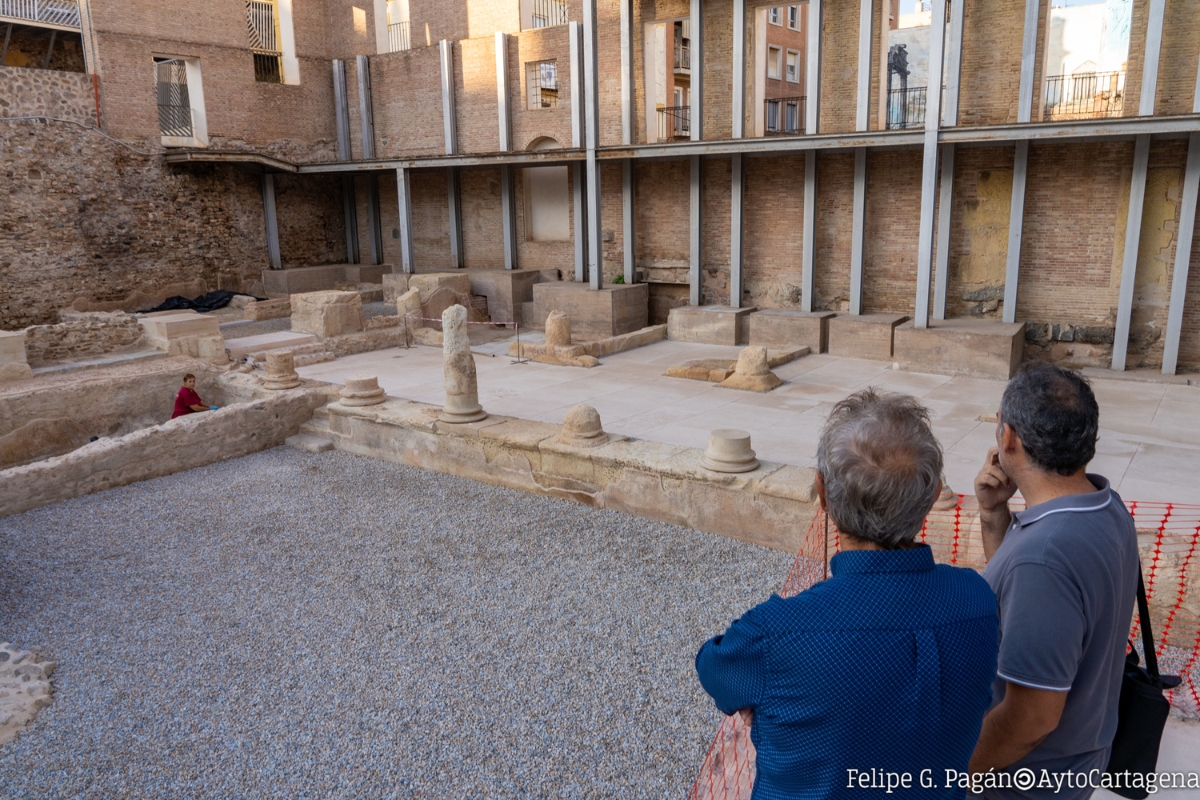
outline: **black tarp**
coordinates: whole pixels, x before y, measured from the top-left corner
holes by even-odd
[[[175,310],[194,310],[201,313],[213,311],[224,307],[229,304],[232,298],[242,293],[221,290],[212,292],[190,299],[180,296],[175,296],[168,298],[162,303],[156,307],[144,310],[137,313],[146,313]]]

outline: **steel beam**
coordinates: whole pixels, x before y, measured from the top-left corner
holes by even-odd
[[[1165,0],[1150,0],[1145,42],[1145,51],[1139,99],[1139,116],[1153,116],[1155,105],[1164,20]]]
[[[356,60],[356,66],[363,154],[363,159],[374,159],[376,155],[374,132],[369,60],[366,55],[357,55]]]
[[[517,249],[515,215],[515,198],[513,176],[513,167],[509,165],[502,165],[500,169],[504,268],[510,270],[517,268]]]
[[[878,0],[860,0],[860,11],[858,53],[856,114],[856,131],[866,131],[868,127],[869,113],[869,97],[871,69],[873,14],[875,5]]]
[[[636,188],[634,166],[631,160],[627,159],[622,162],[623,244],[623,261],[624,277],[626,284],[632,284],[636,282],[636,226],[635,203]]]
[[[867,149],[858,147],[855,151],[855,166],[853,192],[852,229],[849,300],[849,313],[853,315],[861,314],[863,305],[864,259],[865,215],[867,164]]]
[[[453,43],[448,40],[440,40],[439,45],[442,107],[445,148],[446,155],[453,155],[457,153],[457,137],[455,107],[455,90],[453,60]]]
[[[378,178],[376,173],[369,173],[367,177],[368,181],[368,191],[367,204],[371,263],[375,265],[384,263],[382,231],[378,185]]]
[[[1007,250],[1003,318],[1004,322],[1012,323],[1016,321],[1016,312],[1019,276],[1020,258],[1023,230],[1023,221],[1028,159],[1029,141],[1021,140],[1015,144],[1014,168]]]
[[[46,54],[43,64],[43,69],[48,69],[56,39],[57,33],[59,31],[52,29]]]
[[[398,209],[402,267],[402,272],[410,274],[415,272],[411,211],[411,199],[410,170],[403,168],[396,169],[397,179]]]
[[[13,27],[13,23],[8,23],[4,40],[3,45],[0,49],[0,65],[1,67],[4,63],[11,38]]]
[[[262,188],[266,237],[269,261],[272,269],[282,269],[274,180],[274,174],[265,172],[262,178]]]
[[[462,229],[461,198],[458,168],[451,167],[446,170],[448,205],[449,239],[451,267],[456,269],[463,268],[465,264],[462,243]]]
[[[731,226],[730,281],[729,285],[730,307],[740,308],[742,304],[743,288],[743,233],[744,211],[743,170],[742,155],[736,154],[732,156],[731,175]]]
[[[1026,0],[1026,5],[1020,74],[1017,119],[1017,123],[1027,123],[1031,121],[1034,92],[1034,83],[1039,15],[1042,0]]]
[[[703,76],[705,64],[703,53],[703,0],[690,0],[689,15],[691,59],[690,80],[690,140],[697,143],[703,139]]]
[[[746,8],[746,0],[734,0],[733,5],[732,113],[732,139],[744,138],[746,110],[745,106],[746,92],[746,34],[745,30]]]
[[[339,160],[348,161],[352,158],[348,104],[348,98],[346,85],[345,64],[344,60],[333,60],[332,66],[338,153]]]
[[[952,218],[955,148],[954,144],[945,144],[941,146],[935,273],[933,319],[944,320],[948,287],[948,268]]]
[[[603,256],[601,234],[601,212],[600,171],[596,152],[599,142],[599,110],[597,18],[596,0],[584,0],[583,46],[585,115],[586,177],[589,284],[595,291],[602,287]]]
[[[629,145],[634,143],[634,129],[635,119],[634,106],[635,90],[633,76],[634,51],[633,28],[634,4],[633,0],[620,0],[621,71],[622,144]]]
[[[509,79],[508,36],[503,32],[497,31],[495,36],[496,74],[498,141],[500,152],[506,152],[512,150],[511,129],[511,103],[509,90]]]
[[[962,45],[964,22],[964,2],[950,2],[950,24],[948,30],[948,54],[947,73],[945,77],[945,107],[943,111],[943,125],[951,127],[957,126],[961,80],[962,58]]]
[[[342,192],[346,241],[347,263],[354,264],[360,264],[355,183],[355,175],[345,174],[342,177]]]
[[[689,236],[689,303],[694,306],[700,305],[701,299],[702,221],[702,165],[700,156],[696,155],[690,158]]]
[[[1112,357],[1112,370],[1123,371],[1126,367],[1126,359],[1131,323],[1141,226],[1142,222],[1149,160],[1150,138],[1146,136],[1136,139],[1126,228]]]
[[[1198,199],[1200,195],[1200,132],[1190,137],[1187,161],[1180,205],[1181,216],[1176,241],[1176,250],[1164,349],[1162,373],[1173,375],[1176,371],[1189,273],[1189,267],[1193,245]]]
[[[802,277],[802,290],[801,307],[804,312],[812,312],[814,308],[813,295],[815,287],[815,249],[817,181],[817,151],[811,150],[805,153],[803,208]]]
[[[820,81],[821,73],[821,38],[822,0],[809,0],[807,5],[806,80],[806,114],[804,134],[812,135],[819,132]]]
[[[922,179],[919,221],[917,271],[917,295],[915,301],[914,328],[928,328],[930,316],[930,296],[933,267],[933,250],[939,152],[938,135],[941,119],[941,92],[944,55],[946,12],[946,0],[933,0],[932,5],[929,57],[929,85],[932,90],[927,94]]]

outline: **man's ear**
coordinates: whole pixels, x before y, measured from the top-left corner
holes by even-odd
[[[815,490],[819,499],[820,506],[823,510],[826,509],[826,489],[824,480],[821,473],[817,471],[814,484]]]

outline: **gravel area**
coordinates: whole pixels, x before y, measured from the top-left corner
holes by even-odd
[[[336,452],[318,455],[278,449],[0,519],[0,640],[41,647],[56,664],[53,701],[17,739],[0,748],[0,794],[11,797],[499,798],[504,797],[684,797],[721,718],[693,676],[693,655],[702,641],[780,585],[791,560],[787,554],[616,513]]]
[[[241,338],[291,330],[291,317],[280,318],[258,321],[246,320],[223,323],[220,327],[222,336],[226,339]]]
[[[393,303],[379,302],[369,302],[363,304],[363,318],[368,319],[378,316],[395,316],[398,312],[397,307]]]

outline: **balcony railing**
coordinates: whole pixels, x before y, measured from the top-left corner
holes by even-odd
[[[409,21],[390,23],[388,26],[389,42],[390,52],[397,52],[410,50]]]
[[[889,90],[888,95],[886,129],[901,129],[919,127],[923,127],[925,123],[926,99],[927,87],[907,87],[909,88]]]
[[[674,69],[679,70],[690,70],[691,66],[690,49],[690,43],[676,43],[674,50]]]
[[[79,5],[73,0],[0,0],[0,16],[37,23],[43,23],[75,28],[81,28]]]
[[[805,117],[805,96],[772,98],[764,100],[765,108],[765,132],[769,135],[796,135],[804,133]]]
[[[1099,72],[1051,76],[1047,78],[1044,111],[1044,120],[1070,120],[1115,117],[1122,116],[1125,72]]]
[[[661,141],[690,138],[690,106],[677,106],[675,107],[666,107],[658,109],[658,139]]]
[[[193,137],[193,125],[186,73],[186,63],[180,60],[169,60],[156,63],[157,102],[161,134],[168,137]]]
[[[532,28],[540,28],[568,24],[568,8],[566,3],[559,0],[534,0],[532,15]]]

